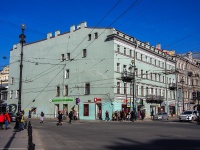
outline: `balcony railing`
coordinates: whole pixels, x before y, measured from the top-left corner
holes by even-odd
[[[121,78],[123,82],[131,82],[132,81],[134,76],[133,73],[129,72],[122,72],[121,74]]]
[[[172,90],[176,90],[177,87],[175,83],[170,83],[169,85],[169,89]]]

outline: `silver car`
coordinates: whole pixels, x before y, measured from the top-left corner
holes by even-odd
[[[182,121],[192,121],[197,120],[197,111],[195,110],[186,110],[188,111],[184,111],[179,117],[179,121],[181,122]]]
[[[157,113],[154,117],[155,120],[168,120],[169,118],[168,114],[165,112],[159,112],[161,113]]]

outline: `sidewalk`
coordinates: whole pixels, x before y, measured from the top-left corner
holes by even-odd
[[[0,150],[9,150],[16,149],[23,150],[28,149],[28,133],[27,129],[23,129],[25,130],[19,132],[14,129],[15,123],[16,122],[13,122],[9,124],[10,129],[6,130],[0,130]],[[33,130],[33,135],[32,133],[33,140],[34,145],[35,143],[35,149],[38,150],[44,150],[43,148],[37,132],[34,131],[34,127]]]

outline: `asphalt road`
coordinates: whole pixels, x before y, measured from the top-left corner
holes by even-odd
[[[193,123],[173,121],[138,121],[133,123],[131,122],[115,122],[111,121],[107,122],[84,122],[82,121],[78,122],[74,122],[71,124],[64,122],[62,126],[56,126],[56,121],[46,121],[41,125],[38,120],[32,120],[31,122],[34,130],[39,133],[39,140],[41,141],[42,145],[45,150],[65,150],[63,149],[72,150],[124,150],[128,149],[143,150],[170,150],[168,149],[175,150],[200,150],[200,125]]]

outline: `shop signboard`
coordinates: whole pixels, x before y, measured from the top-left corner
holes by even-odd
[[[58,98],[56,99],[52,99],[52,102],[61,102],[74,101],[74,99],[72,98]]]

